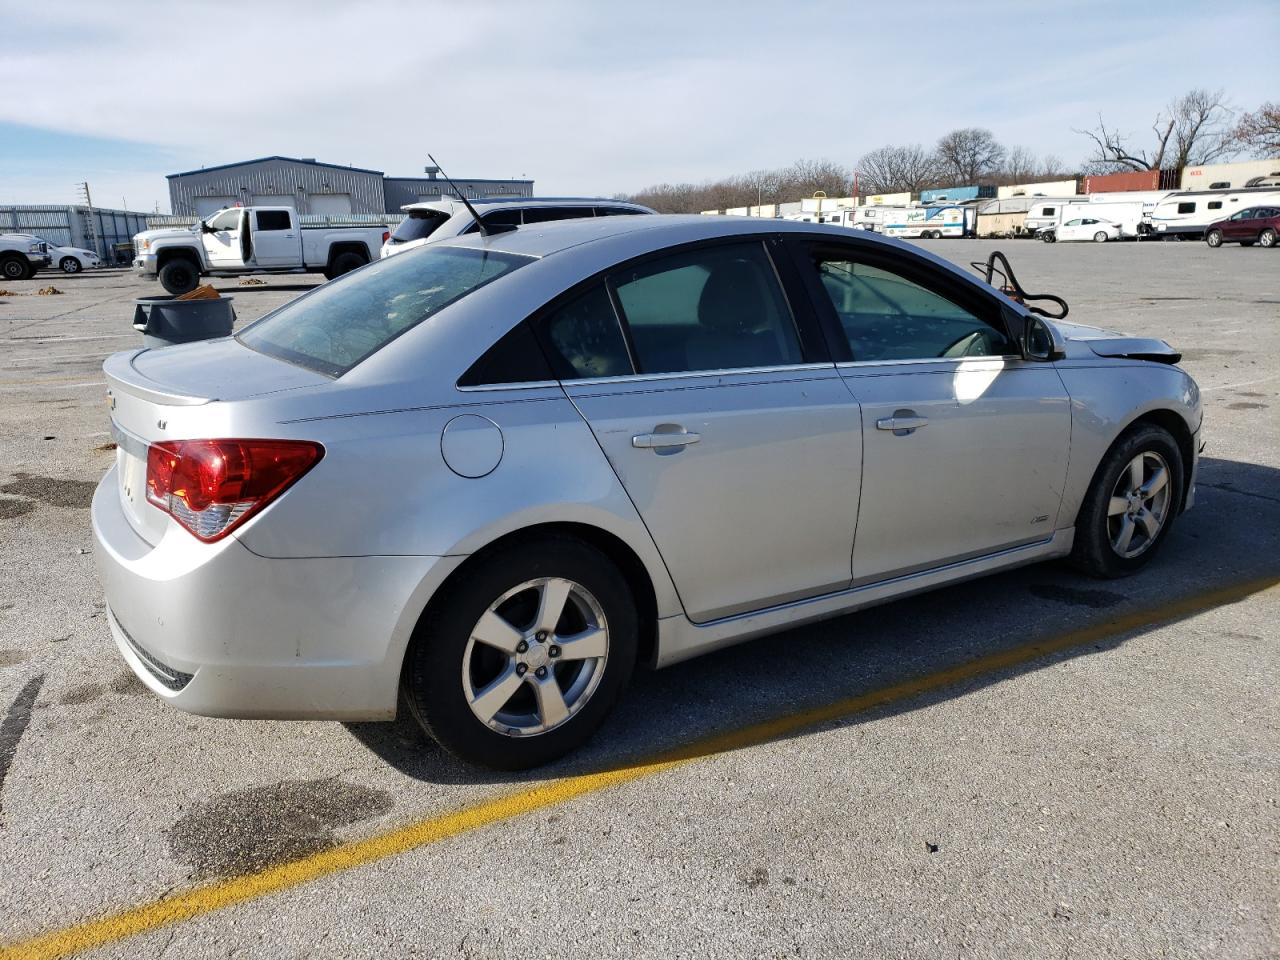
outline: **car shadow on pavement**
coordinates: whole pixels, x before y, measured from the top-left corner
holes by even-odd
[[[563,760],[535,770],[512,774],[485,770],[458,761],[424,735],[403,704],[396,722],[346,724],[353,736],[402,774],[420,781],[448,784],[517,784],[625,768],[664,757],[682,757],[722,751],[733,732],[778,717],[791,716],[956,668],[1034,642],[1090,629],[1080,645],[977,675],[882,705],[766,739],[799,737],[818,729],[854,724],[921,709],[1074,658],[1115,649],[1128,640],[1201,612],[1201,607],[1125,629],[1124,620],[1142,611],[1158,611],[1231,586],[1280,582],[1280,470],[1255,464],[1206,458],[1202,460],[1196,508],[1180,517],[1160,555],[1141,574],[1121,580],[1093,580],[1058,562],[1025,567],[755,640],[659,671],[639,670],[607,723],[588,745]],[[1248,525],[1231,522],[1244,509],[1257,519]]]

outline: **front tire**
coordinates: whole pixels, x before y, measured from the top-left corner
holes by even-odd
[[[411,711],[424,730],[452,754],[468,762],[504,770],[525,769],[547,763],[583,745],[598,728],[628,683],[636,657],[639,617],[627,581],[607,556],[588,544],[569,537],[552,537],[506,547],[480,560],[435,603],[416,628],[406,659],[401,683]]]
[[[199,283],[199,269],[194,262],[186,258],[175,258],[166,262],[160,269],[158,273],[158,278],[161,284],[170,294],[179,295],[189,292],[197,287]]]
[[[1219,230],[1210,230],[1205,237],[1205,241],[1210,248],[1217,248],[1223,245],[1223,233]]]
[[[1179,446],[1167,430],[1149,423],[1133,427],[1114,444],[1099,466],[1077,518],[1071,562],[1082,571],[1098,578],[1116,578],[1130,575],[1148,563],[1165,540],[1182,504],[1185,470]]]
[[[72,274],[80,272],[82,268],[79,260],[75,257],[67,256],[62,259],[59,265],[63,272],[68,274]]]
[[[1041,239],[1046,243],[1052,243],[1056,242],[1056,236],[1052,231],[1047,231],[1041,234]]]
[[[1258,244],[1264,248],[1272,248],[1276,246],[1277,240],[1277,234],[1275,230],[1271,228],[1267,228],[1260,232],[1258,239]]]
[[[28,279],[35,274],[27,258],[19,255],[0,256],[0,277],[6,280],[15,281]]]

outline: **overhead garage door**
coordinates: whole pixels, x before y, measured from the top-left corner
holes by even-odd
[[[351,214],[352,210],[350,194],[312,194],[310,198],[311,209],[313,214],[330,216]]]
[[[232,206],[237,202],[237,198],[226,196],[214,196],[210,197],[195,197],[194,199],[197,217],[204,217],[220,209]]]

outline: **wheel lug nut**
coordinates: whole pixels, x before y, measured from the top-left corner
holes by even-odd
[[[516,665],[516,672],[518,676],[523,676],[527,671],[529,667],[525,664],[521,663]]]
[[[517,645],[516,650],[519,653],[523,653],[527,652],[528,648],[528,644],[525,640],[521,640]]]
[[[559,657],[561,653],[561,648],[556,645],[551,645],[548,652],[550,657],[554,658]]]
[[[537,677],[540,679],[545,678],[547,674],[547,668],[544,666],[536,668],[538,669],[535,672]]]
[[[536,639],[540,642],[546,641],[548,637],[548,633],[545,631],[538,631],[536,635]]]

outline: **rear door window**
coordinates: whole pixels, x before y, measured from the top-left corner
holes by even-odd
[[[802,363],[802,353],[797,330],[771,260],[761,242],[749,242],[712,246],[666,255],[617,272],[611,278],[631,341],[638,373],[670,373],[779,366]]]
[[[542,316],[538,324],[556,376],[565,380],[630,375],[634,371],[619,321],[604,283],[598,282],[566,302],[551,309]]]
[[[333,377],[341,375],[410,329],[470,293],[529,262],[532,258],[490,251],[429,245],[416,255],[391,257],[324,285],[243,329],[237,337],[246,347]]]
[[[289,230],[291,226],[290,212],[283,210],[260,210],[255,212],[256,221],[255,226],[258,231],[268,231]]]
[[[524,224],[532,224],[578,218],[588,218],[593,216],[593,210],[589,207],[532,207],[524,209]]]
[[[520,226],[522,222],[520,208],[493,211],[482,215],[481,219],[486,226]],[[478,227],[474,222],[463,233],[470,234],[478,232]]]
[[[619,207],[600,206],[595,208],[595,216],[602,216],[637,215],[644,214],[645,211]]]

